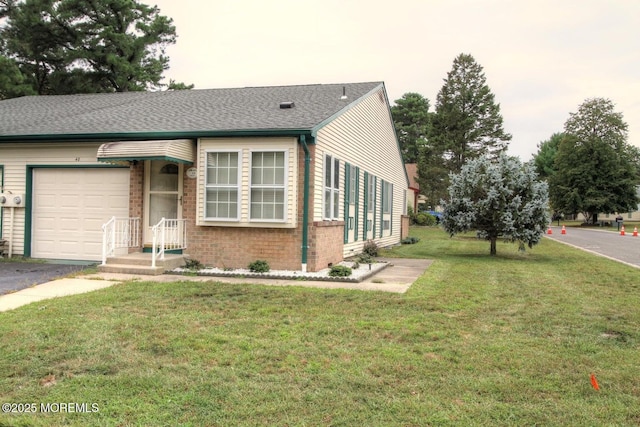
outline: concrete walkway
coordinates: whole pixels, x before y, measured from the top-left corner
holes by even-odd
[[[89,280],[82,278],[64,278],[20,290],[16,292],[7,294],[0,296],[0,312],[14,309],[18,307],[42,300],[70,295],[79,294],[88,292],[108,287],[117,283],[116,281],[98,280]]]
[[[404,293],[422,275],[432,262],[431,260],[415,259],[386,258],[380,260],[389,262],[389,266],[367,279],[359,283],[319,281],[222,277],[200,276],[184,276],[168,274],[154,276],[111,273],[100,273],[56,280],[8,294],[0,296],[0,312],[14,309],[30,303],[52,298],[83,293],[105,288],[124,281],[152,281],[165,282],[186,281],[236,283],[250,283],[273,286],[297,286],[330,289],[348,289],[368,291],[381,291],[399,293]]]

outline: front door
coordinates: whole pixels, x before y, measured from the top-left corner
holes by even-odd
[[[182,219],[183,177],[183,165],[166,161],[155,161],[145,161],[145,170],[144,233],[144,239],[145,245],[151,245],[153,238],[152,227],[156,225],[162,218],[169,219]]]

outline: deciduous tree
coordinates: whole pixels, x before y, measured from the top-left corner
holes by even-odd
[[[555,165],[554,165],[559,144],[564,137],[564,133],[555,133],[548,139],[538,144],[538,152],[534,155],[533,164],[539,177],[546,180],[555,174]]]
[[[550,193],[552,205],[561,212],[573,214],[582,212],[587,222],[591,222],[598,213],[628,212],[637,209],[638,200],[636,190],[638,183],[637,152],[627,142],[627,125],[621,113],[615,111],[612,100],[601,98],[592,98],[580,105],[576,113],[571,113],[565,124],[565,136],[559,144],[554,165],[556,171],[550,179]]]

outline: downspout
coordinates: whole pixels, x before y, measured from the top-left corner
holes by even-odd
[[[305,135],[300,135],[300,142],[305,154],[304,172],[303,195],[303,209],[302,240],[301,269],[303,272],[307,272],[308,249],[308,226],[309,202],[310,168],[311,157],[309,149],[307,145]]]

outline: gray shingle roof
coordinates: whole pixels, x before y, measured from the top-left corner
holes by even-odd
[[[310,130],[380,86],[381,82],[360,83],[215,89],[162,92],[139,92],[50,96],[31,96],[0,101],[0,138],[5,140],[9,137],[103,134],[115,134],[201,132],[295,130]],[[296,107],[288,109],[279,109],[280,102],[293,101]],[[348,99],[341,99],[344,89]]]

